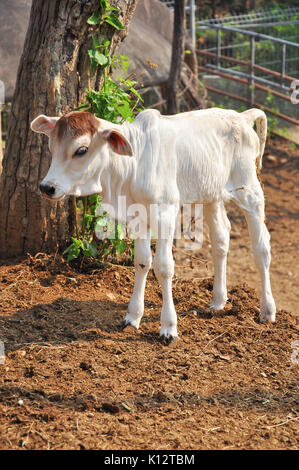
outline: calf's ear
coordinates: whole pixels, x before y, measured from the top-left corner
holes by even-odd
[[[50,136],[54,128],[59,117],[48,117],[44,115],[39,115],[38,117],[34,119],[31,123],[31,128],[34,132],[41,133],[46,134],[44,135]]]
[[[101,132],[102,139],[103,138],[109,144],[112,150],[116,153],[120,155],[132,156],[133,154],[132,148],[130,143],[129,142],[121,133],[114,129],[107,129]]]

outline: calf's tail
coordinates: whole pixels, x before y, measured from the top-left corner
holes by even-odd
[[[260,149],[259,154],[256,161],[257,171],[260,171],[262,167],[262,159],[264,152],[267,134],[267,119],[265,113],[261,110],[256,108],[252,108],[241,113],[244,118],[248,124],[253,127],[256,122],[256,128],[259,139],[260,145]]]

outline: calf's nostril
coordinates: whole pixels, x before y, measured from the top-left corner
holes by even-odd
[[[45,194],[49,196],[53,196],[55,192],[55,187],[51,185],[45,184],[40,184],[40,191]]]

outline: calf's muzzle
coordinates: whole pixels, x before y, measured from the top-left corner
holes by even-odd
[[[41,183],[40,186],[40,190],[42,194],[49,197],[53,197],[55,194],[55,192],[56,188],[54,186],[49,184],[45,184]]]

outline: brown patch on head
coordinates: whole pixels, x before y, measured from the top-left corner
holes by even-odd
[[[65,135],[70,135],[73,137],[77,137],[89,133],[93,136],[98,129],[99,125],[99,121],[95,117],[94,115],[88,112],[73,111],[60,118],[57,122],[55,128],[55,133],[60,142]]]

